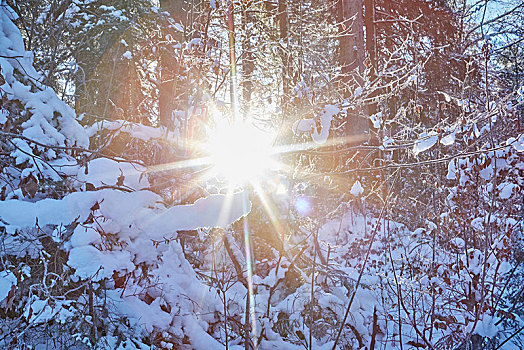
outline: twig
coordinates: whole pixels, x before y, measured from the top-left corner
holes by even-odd
[[[497,348],[494,349],[497,350],[499,349],[512,338],[522,331],[524,330],[524,326],[523,326],[515,332],[510,336],[503,341]]]
[[[362,264],[356,284],[352,295],[349,302],[342,322],[338,331],[337,336],[333,345],[332,350],[335,350],[349,314],[352,303],[355,297],[363,275],[370,253],[377,231],[378,233],[379,223],[381,219],[384,214],[390,198],[394,184],[399,176],[397,176],[389,191],[388,195],[385,200],[384,205],[379,216],[376,224],[372,233],[369,245],[367,250],[366,255]]]

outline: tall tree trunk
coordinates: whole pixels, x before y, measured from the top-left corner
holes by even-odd
[[[243,29],[244,37],[242,44],[242,87],[243,107],[243,111],[246,115],[249,113],[252,90],[252,84],[254,65],[252,47],[250,40],[251,34],[248,27],[252,20],[252,16],[249,12],[249,9],[252,3],[249,1],[243,4],[242,29]]]
[[[173,94],[175,83],[175,76],[173,73],[173,67],[170,63],[170,59],[166,54],[162,54],[160,61],[160,73],[159,96],[158,106],[159,108],[159,117],[161,125],[168,126],[168,128],[171,124],[172,108],[172,102]]]
[[[368,80],[372,82],[376,79],[376,50],[375,27],[375,0],[364,0],[365,8],[364,19],[366,34],[366,45],[367,59],[369,71]],[[372,115],[377,112],[377,102],[372,102],[368,106],[367,114]],[[378,95],[378,91],[374,90],[370,97],[374,97]]]
[[[236,123],[238,117],[237,104],[237,97],[236,68],[236,61],[235,38],[234,13],[234,5],[233,0],[228,0],[227,5],[227,24],[229,43],[229,53],[230,75],[230,98],[231,108],[233,115],[233,119]]]
[[[159,105],[159,117],[161,125],[172,127],[172,112],[175,106],[174,101],[176,97],[175,91],[177,87],[176,85],[177,76],[179,72],[179,66],[178,57],[174,57],[174,53],[167,49],[161,52],[160,61],[160,73],[159,96],[158,107]],[[160,0],[160,5],[162,9],[169,12],[171,17],[177,22],[181,24],[184,28],[187,17],[187,13],[184,0]]]
[[[290,58],[289,49],[289,24],[288,9],[287,0],[278,0],[278,17],[280,42],[284,45],[283,46],[280,51],[280,55],[282,63],[282,77],[283,95],[282,108],[284,113],[286,113],[286,103],[290,90],[290,67],[289,62]]]
[[[364,26],[362,10],[362,0],[338,0],[337,5],[339,25],[339,62],[341,66],[341,76],[340,81],[342,85],[343,93],[344,97],[350,97],[356,88],[363,85],[362,73],[364,72],[365,47],[363,30]],[[348,118],[345,129],[346,136],[357,136],[357,138],[348,141],[352,143],[361,143],[363,138],[367,138],[365,135],[369,128],[367,119],[361,116],[361,111],[354,109],[348,111]]]
[[[362,0],[338,0],[337,5],[337,12],[339,16],[339,61],[342,71],[341,77],[343,82],[351,86],[356,82],[361,84],[362,80],[359,75],[363,73],[364,67],[365,50],[363,29],[364,27],[362,11]]]

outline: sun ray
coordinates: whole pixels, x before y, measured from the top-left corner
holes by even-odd
[[[173,162],[155,165],[147,167],[147,173],[152,173],[173,170],[180,170],[192,168],[200,168],[206,166],[211,166],[211,161],[210,157],[198,157],[200,158],[195,158]]]
[[[258,181],[253,181],[252,184],[255,192],[260,200],[278,236],[281,238],[283,243],[285,238],[284,235],[284,231],[276,214],[274,209],[271,204],[269,199]]]
[[[218,222],[223,222],[223,220],[226,216],[231,208],[232,204],[232,198],[233,190],[232,188],[228,188],[228,191],[226,195],[224,203],[222,206],[220,213],[219,212]]]
[[[253,277],[253,268],[252,263],[253,259],[252,254],[251,235],[249,229],[248,218],[244,216],[243,220],[244,242],[246,254],[246,266],[247,272],[248,292],[246,297],[249,298],[249,310],[246,310],[246,313],[249,312],[249,318],[251,322],[251,334],[253,338],[253,343],[256,344],[257,343],[256,334],[257,334],[256,327],[255,302],[254,298]],[[249,199],[247,197],[247,193],[245,193],[243,199],[244,210],[246,210],[247,202]]]
[[[267,144],[267,140],[260,142],[260,135],[254,131],[253,127],[243,124],[231,126],[220,129],[209,141],[197,147],[200,153],[204,152],[208,155],[199,157],[162,164],[147,167],[146,173],[151,173],[174,170],[194,169],[199,170],[206,167],[214,167],[215,174],[207,174],[206,179],[223,172],[226,177],[231,177],[237,185],[256,176],[268,169],[280,169],[284,166],[275,160],[276,156],[285,154],[312,150],[316,152],[322,152],[320,149],[337,145],[354,144],[366,137],[365,135],[357,135],[334,138],[323,144],[318,144],[312,141],[308,142],[271,146]],[[325,151],[328,153],[333,151]]]
[[[324,144],[315,143],[314,141],[273,146],[272,154],[284,154],[304,151],[313,150],[317,150],[323,148],[340,145],[357,144],[367,139],[367,135],[350,135],[352,136],[336,137],[327,140]],[[326,151],[327,153],[333,151]]]

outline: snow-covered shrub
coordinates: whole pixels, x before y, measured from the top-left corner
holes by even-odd
[[[182,343],[219,345],[206,331],[215,320],[213,315],[219,307],[218,294],[209,292],[185,257],[181,244],[176,239],[178,230],[195,230],[201,227],[227,226],[250,211],[243,201],[244,194],[216,195],[200,199],[193,204],[167,207],[162,197],[152,191],[144,166],[120,157],[105,157],[98,152],[88,150],[90,129],[84,130],[76,120],[74,112],[56,96],[55,92],[38,81],[40,76],[32,66],[31,55],[25,51],[20,33],[10,18],[15,14],[3,3],[0,9],[1,123],[3,128],[1,146],[5,153],[1,165],[0,187],[3,191],[0,202],[1,266],[0,284],[2,347],[21,348],[38,345],[56,348],[85,345],[103,348],[141,348],[152,345],[171,349]],[[128,129],[118,126],[119,130],[130,131],[133,138],[154,137],[158,131],[137,125]],[[220,211],[226,198],[231,210],[225,215]]]

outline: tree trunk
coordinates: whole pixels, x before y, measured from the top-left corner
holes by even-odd
[[[376,78],[376,50],[375,27],[375,18],[374,14],[375,8],[375,0],[364,0],[365,8],[364,20],[366,33],[366,45],[367,59],[369,71],[368,80],[372,83]],[[368,110],[367,111],[368,115],[376,114],[377,110],[377,102],[372,102],[367,106]],[[376,90],[372,92],[370,97],[378,96],[378,92]]]
[[[286,113],[286,101],[288,101],[288,97],[290,90],[290,70],[289,63],[290,57],[288,45],[289,46],[288,38],[289,36],[289,22],[287,0],[278,0],[278,16],[277,16],[279,24],[279,35],[280,41],[283,45],[280,51],[280,55],[282,63],[282,77],[283,95],[282,104],[283,108],[283,112]]]
[[[342,82],[352,87],[355,83],[362,84],[363,82],[359,75],[363,73],[364,69],[365,47],[364,42],[362,6],[362,0],[338,0],[337,4],[338,8],[339,22],[339,62],[341,66],[341,78]]]
[[[243,111],[246,115],[249,113],[252,90],[252,84],[254,65],[251,42],[250,41],[251,34],[248,26],[252,21],[252,15],[248,12],[251,2],[247,2],[243,7],[242,25],[243,29],[244,37],[242,44],[242,87],[243,107]]]
[[[161,52],[160,61],[159,101],[158,102],[160,124],[171,128],[172,124],[172,112],[174,108],[174,99],[177,97],[175,91],[177,87],[176,85],[177,76],[179,72],[179,66],[178,57],[174,57],[174,52],[167,49]],[[160,7],[164,10],[169,12],[172,19],[179,23],[185,28],[187,18],[187,12],[185,8],[185,2],[182,0],[160,0]]]
[[[363,30],[364,26],[362,10],[362,0],[338,0],[337,5],[339,19],[339,62],[341,66],[341,74],[340,81],[344,97],[349,98],[359,86],[363,86],[364,82],[362,76],[364,70],[365,47]],[[357,107],[354,109],[348,110],[347,121],[345,128],[345,136],[356,136],[352,138],[347,142],[353,144],[360,143],[367,138],[366,134],[369,129],[367,118],[364,117],[362,111]]]

